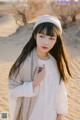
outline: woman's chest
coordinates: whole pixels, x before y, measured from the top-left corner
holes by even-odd
[[[49,61],[44,62],[46,61],[39,61],[38,63],[39,67],[43,67],[44,64],[45,66],[45,76],[44,80],[41,81],[40,86],[40,91],[43,97],[44,97],[44,96],[49,98],[50,100],[50,97],[54,95],[55,88],[57,88],[57,86],[59,79],[59,74],[57,69],[53,62],[51,60]]]

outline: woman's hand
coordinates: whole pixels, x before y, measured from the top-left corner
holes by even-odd
[[[57,120],[63,120],[63,115],[61,114],[57,114]]]
[[[44,80],[45,74],[45,66],[44,64],[42,70],[39,71],[39,67],[37,68],[36,68],[34,76],[33,84],[33,88],[39,84],[40,84],[41,81]]]

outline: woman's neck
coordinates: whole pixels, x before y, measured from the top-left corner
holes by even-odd
[[[49,59],[48,53],[43,53],[38,49],[36,47],[36,51],[38,58],[39,58],[43,60],[45,60]]]

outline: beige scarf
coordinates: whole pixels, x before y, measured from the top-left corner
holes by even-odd
[[[36,68],[38,64],[37,60],[37,56],[35,50],[35,49],[31,52],[30,56],[27,57],[22,67],[21,68],[17,78],[13,80],[11,79],[9,79],[9,83],[8,86],[9,84],[9,89],[12,89],[18,86],[19,85],[23,84],[24,82],[28,82],[28,83],[33,80],[34,73],[35,69]],[[32,97],[18,97],[17,101],[17,105],[16,106],[14,120],[29,120],[29,118],[33,110],[37,100],[38,96],[39,95]],[[39,86],[38,86],[34,89],[37,93],[39,90]],[[49,54],[50,58],[52,58],[54,60],[52,56]]]

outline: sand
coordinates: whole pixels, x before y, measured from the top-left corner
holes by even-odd
[[[8,75],[10,69],[12,64],[13,64],[16,59],[20,53],[23,47],[29,39],[32,31],[33,25],[34,24],[29,24],[26,26],[22,28],[15,33],[17,27],[13,18],[9,16],[4,16],[4,18],[0,18],[0,112],[8,112],[8,120],[10,120],[9,112],[8,95]],[[68,115],[64,117],[64,120],[80,120],[80,22],[75,22],[75,23],[71,25],[65,31],[64,29],[63,36],[65,45],[70,56],[69,57],[70,63],[70,67],[73,75],[73,79],[69,78],[69,82],[67,84],[68,96],[69,106]],[[6,22],[5,20],[6,18]],[[15,34],[12,34],[13,33]]]
[[[4,16],[0,18],[0,36],[7,36],[15,32],[17,27],[18,27],[15,22],[14,18],[12,16],[8,15],[4,15]]]

